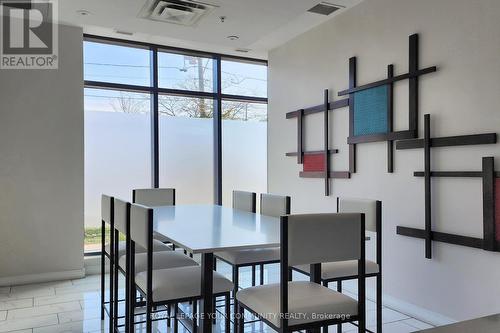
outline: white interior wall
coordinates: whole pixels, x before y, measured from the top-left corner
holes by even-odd
[[[332,212],[336,210],[335,197],[339,195],[381,199],[383,203],[383,231],[384,291],[387,300],[400,304],[402,309],[440,324],[450,319],[464,319],[500,312],[500,254],[465,247],[433,242],[433,260],[424,259],[424,241],[396,235],[396,225],[424,228],[424,179],[413,177],[413,171],[423,170],[423,150],[395,151],[395,174],[386,173],[386,143],[359,144],[357,152],[357,173],[348,180],[332,180],[332,195],[325,198],[322,179],[300,179],[297,174],[301,168],[294,158],[284,156],[286,151],[296,151],[296,120],[285,120],[285,112],[322,103],[323,89],[329,88],[333,99],[338,100],[337,92],[348,87],[348,58],[358,56],[358,85],[385,78],[387,64],[394,63],[396,75],[408,71],[408,35],[420,33],[420,68],[437,65],[439,72],[421,77],[419,128],[422,137],[424,113],[431,113],[432,136],[445,136],[495,132],[500,133],[500,60],[500,0],[366,0],[348,11],[270,52],[269,59],[269,105],[268,182],[270,191],[292,195],[292,212]],[[433,228],[440,231],[482,237],[482,200],[481,181],[477,179],[433,179]],[[437,170],[481,170],[481,156],[494,156],[500,171],[500,149],[497,145],[439,148],[432,150],[432,169]],[[345,170],[348,166],[346,137],[348,133],[347,109],[334,111],[330,125],[333,135],[331,147],[339,148],[341,153],[332,157],[332,169]],[[395,130],[406,129],[408,121],[408,83],[403,81],[395,85]],[[305,117],[305,147],[311,150],[322,149],[322,114]]]
[[[83,183],[84,179],[83,107],[82,28],[59,26],[59,70],[0,70],[0,262],[0,285],[18,284],[48,280],[79,277],[83,275]]]

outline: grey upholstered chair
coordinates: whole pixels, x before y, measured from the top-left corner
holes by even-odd
[[[126,254],[126,241],[119,241],[119,231],[118,227],[124,231],[124,225],[120,214],[118,217],[118,221],[115,225],[115,198],[107,195],[101,195],[101,218],[102,222],[101,229],[101,320],[104,320],[104,315],[107,310],[110,320],[110,332],[112,329],[113,321],[112,319],[115,306],[114,302],[115,298],[114,295],[117,291],[117,274],[115,274],[119,258]],[[106,256],[109,260],[110,265],[109,272],[109,302],[105,301],[105,260]],[[153,246],[155,252],[168,251],[172,250],[160,241],[155,240]],[[109,225],[110,231],[110,242],[106,245],[106,225]],[[142,247],[136,247],[136,253],[146,252],[146,249]],[[106,309],[106,304],[109,304],[109,309]]]
[[[201,297],[201,267],[197,265],[165,269],[154,269],[152,265],[147,265],[147,269],[142,272],[135,272],[135,255],[130,255],[127,261],[128,265],[127,272],[128,295],[135,296],[137,291],[146,299],[146,333],[152,333],[152,315],[153,308],[174,305],[174,331],[176,331],[178,304],[180,302],[192,301],[194,308]],[[130,254],[134,253],[135,246],[141,246],[146,248],[147,262],[151,262],[155,259],[152,247],[154,209],[133,203],[130,207],[130,216],[131,220],[128,237],[130,241]],[[213,274],[213,289],[214,297],[225,296],[226,320],[226,329],[229,329],[229,305],[230,293],[233,288],[232,282],[217,272]],[[136,297],[127,297],[126,321],[128,330],[135,331],[134,313]]]
[[[132,194],[133,196],[133,203],[135,203],[150,207],[161,206],[166,206],[175,205],[176,201],[176,192],[174,188],[150,188],[148,189],[134,189]],[[162,235],[154,232],[154,238],[164,243],[169,243],[168,239]],[[175,247],[173,244],[172,247],[175,251]]]
[[[382,332],[382,237],[382,205],[381,201],[369,199],[347,198],[337,197],[337,212],[342,213],[365,213],[365,225],[366,231],[376,233],[376,262],[368,260],[366,260],[366,277],[376,277],[377,297],[376,303],[377,319],[377,332]],[[336,282],[337,286],[337,291],[342,292],[342,281],[346,280],[357,279],[357,262],[353,260],[348,261],[332,262],[321,263],[321,279],[324,286],[328,286],[332,282]],[[309,275],[311,269],[306,265],[302,265],[293,268],[303,273]],[[338,325],[338,333],[342,331],[341,325]]]
[[[154,248],[152,265],[154,269],[163,269],[198,265],[195,261],[179,252],[171,251],[170,248],[154,239],[155,244],[160,243],[164,247],[163,251],[157,251],[158,245],[152,247]],[[113,326],[117,329],[119,316],[118,309],[118,291],[119,281],[118,276],[120,272],[126,276],[126,271],[128,268],[126,254],[120,257],[115,250],[113,259],[114,265],[113,275],[114,279],[113,284],[114,288],[113,297],[114,295],[112,316],[113,320]],[[116,237],[120,234],[127,235],[130,227],[130,203],[116,198],[114,200],[114,222]],[[135,272],[142,272],[147,270],[147,253],[143,252],[139,253],[135,253]],[[140,247],[145,251],[145,248]]]
[[[215,258],[225,262],[231,265],[233,272],[234,294],[238,291],[239,285],[239,268],[252,266],[252,286],[256,284],[255,266],[260,265],[260,284],[264,284],[264,265],[276,263],[280,262],[280,251],[279,247],[270,248],[249,250],[227,251],[215,253]],[[263,215],[279,217],[290,213],[290,197],[263,193],[260,197],[260,213]],[[233,208],[253,212],[255,212],[255,193],[249,192],[233,191]]]
[[[364,214],[356,213],[339,213],[335,214],[310,214],[281,216],[281,250],[280,283],[252,287],[238,291],[236,295],[236,301],[238,308],[238,333],[243,333],[243,311],[248,310],[275,330],[283,333],[302,330],[315,329],[329,325],[333,325],[345,322],[358,321],[358,332],[365,332],[366,325],[365,314],[365,257]],[[321,263],[342,261],[353,260],[357,263],[357,268],[359,301],[321,285]],[[312,273],[309,281],[289,281],[289,268],[293,265],[310,265]]]

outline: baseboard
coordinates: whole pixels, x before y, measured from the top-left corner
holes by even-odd
[[[21,285],[26,284],[47,282],[80,278],[83,278],[85,275],[85,269],[82,269],[66,271],[57,272],[53,272],[34,274],[4,277],[0,277],[0,286],[6,286]]]
[[[457,322],[456,320],[407,302],[386,294],[383,294],[383,305],[409,316],[432,325],[435,326],[441,326],[451,324]],[[376,301],[376,293],[375,289],[371,288],[367,288],[366,292],[367,298],[372,301]],[[347,291],[357,294],[357,288],[352,288],[348,285],[344,285],[343,288]]]

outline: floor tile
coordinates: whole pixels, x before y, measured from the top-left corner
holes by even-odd
[[[421,330],[426,329],[432,328],[435,327],[429,324],[418,320],[414,318],[410,318],[410,319],[403,320],[402,322],[409,325]]]
[[[99,299],[101,293],[95,292],[78,292],[74,293],[71,293],[59,295],[44,297],[35,297],[34,301],[34,305],[37,306],[52,304],[83,300],[94,299]]]
[[[73,293],[79,292],[100,291],[100,284],[94,283],[88,283],[90,284],[86,284],[72,285],[68,287],[55,288],[55,294],[58,295]]]
[[[62,281],[58,281],[46,282],[31,284],[12,286],[11,289],[11,293],[15,292],[40,289],[47,288],[70,286],[72,285],[71,280],[64,280]]]
[[[82,310],[78,310],[60,313],[58,313],[59,323],[64,323],[80,321],[87,320],[96,319],[100,319],[100,308],[98,308],[92,307],[94,308],[89,307]]]
[[[58,319],[56,314],[50,314],[52,315],[47,315],[34,317],[17,319],[11,320],[0,321],[0,332],[8,332],[18,330],[27,329],[35,327],[42,327],[56,324],[58,323]]]
[[[417,330],[413,327],[402,322],[403,321],[397,321],[399,322],[395,322],[384,324],[383,327],[383,332],[386,333],[411,333],[416,331]],[[376,332],[376,327],[374,326],[370,326],[367,328],[373,331]]]
[[[104,327],[105,323],[100,321],[102,320],[98,319],[96,320],[89,320],[77,322],[73,322],[60,324],[56,325],[39,328],[34,328],[32,333],[68,333],[66,332],[77,333],[97,332],[101,331],[101,327]]]
[[[25,298],[23,299],[22,299],[0,300],[0,311],[3,310],[9,310],[22,308],[31,307],[33,306],[33,298]]]
[[[382,322],[385,324],[403,320],[411,318],[408,316],[388,308],[384,308],[382,311]],[[367,327],[368,326],[376,325],[377,321],[376,320],[376,312],[377,311],[373,310],[371,311],[367,311],[366,319],[367,323]]]
[[[8,311],[7,319],[9,320],[13,319],[26,318],[37,316],[60,313],[70,311],[81,310],[80,302],[76,301],[61,303],[54,304],[21,309],[12,310]]]
[[[17,299],[35,297],[39,297],[55,295],[55,289],[52,287],[47,287],[43,286],[39,287],[33,286],[19,289],[13,289],[17,287],[12,287],[12,291],[8,294],[0,294],[0,302],[5,297],[12,299]]]

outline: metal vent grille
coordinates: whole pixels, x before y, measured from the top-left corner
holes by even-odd
[[[188,1],[184,0],[148,0],[139,14],[139,17],[151,20],[190,26],[194,25],[203,17],[213,10],[216,6],[191,0]]]
[[[308,12],[309,12],[327,16],[336,11],[342,8],[342,6],[331,4],[326,2],[322,2],[309,9]]]

